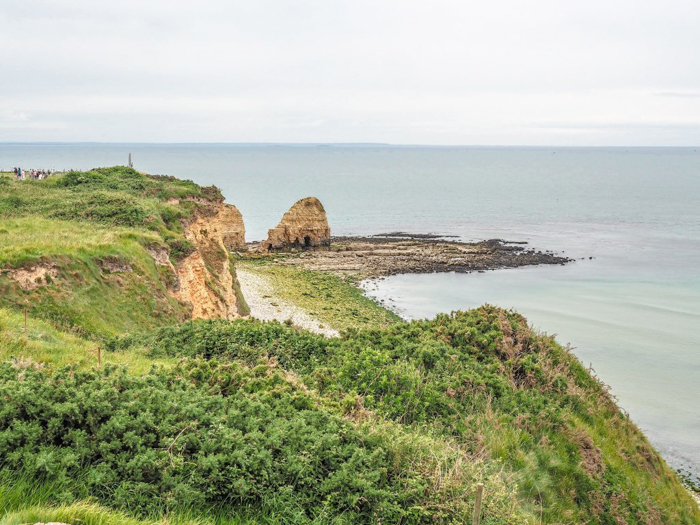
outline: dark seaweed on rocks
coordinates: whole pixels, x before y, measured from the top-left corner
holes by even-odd
[[[408,273],[456,272],[461,273],[539,265],[562,265],[574,260],[551,252],[543,252],[526,246],[522,243],[515,243],[497,239],[468,243],[436,238],[431,234],[401,234],[407,237],[387,237],[393,234],[382,234],[382,236],[358,237],[333,237],[329,249],[301,253],[285,260],[282,264],[299,264],[310,270],[328,271],[361,279]]]

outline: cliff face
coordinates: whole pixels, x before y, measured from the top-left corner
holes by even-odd
[[[283,250],[293,248],[308,248],[330,245],[330,229],[324,207],[316,197],[309,197],[298,201],[286,212],[277,226],[269,231],[267,240],[261,244],[262,250],[267,251]]]
[[[241,316],[242,308],[236,292],[238,285],[228,251],[229,247],[240,248],[244,235],[243,223],[239,212],[235,207],[221,203],[214,203],[199,207],[194,217],[186,226],[185,236],[195,250],[173,267],[176,277],[176,283],[172,292],[177,301],[191,305],[191,317],[207,319],[218,318],[233,319]]]

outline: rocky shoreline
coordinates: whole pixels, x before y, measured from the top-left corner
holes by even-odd
[[[529,247],[524,243],[495,239],[472,243],[467,243],[429,234],[412,234],[400,232],[365,237],[333,237],[329,248],[300,251],[279,260],[280,264],[298,265],[310,270],[330,272],[360,280],[407,273],[455,272],[460,273],[549,264],[564,265],[574,260],[548,251],[539,251]]]

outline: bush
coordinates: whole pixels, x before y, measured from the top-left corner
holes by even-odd
[[[413,428],[428,428],[445,439],[456,440],[474,454],[488,454],[502,461],[518,481],[520,498],[538,508],[546,522],[581,522],[593,516],[596,522],[605,523],[621,519],[629,523],[645,522],[645,517],[661,511],[667,522],[694,523],[685,503],[673,504],[659,511],[659,502],[650,495],[658,490],[657,497],[687,497],[671,472],[667,469],[640,432],[622,414],[608,393],[569,353],[550,338],[532,333],[522,315],[487,306],[475,310],[438,315],[434,320],[399,323],[385,330],[350,330],[338,339],[326,339],[276,323],[193,321],[178,327],[160,329],[153,334],[115,341],[114,348],[140,345],[149,348],[152,355],[200,357],[246,362],[252,366],[260,359],[272,360],[295,372],[306,387],[334,403],[345,417],[362,419],[370,414]],[[610,476],[621,463],[626,466],[625,475]],[[615,507],[600,503],[614,497]]]
[[[154,371],[144,377],[128,376],[124,370],[110,368],[102,372],[79,372],[71,368],[52,373],[5,363],[0,368],[0,466],[39,480],[49,478],[65,489],[61,497],[65,502],[93,495],[107,504],[145,514],[183,508],[201,509],[214,504],[274,506],[286,522],[305,520],[315,515],[336,516],[348,523],[397,522],[413,515],[410,504],[425,490],[417,472],[409,482],[396,476],[392,458],[378,438],[363,437],[348,421],[315,407],[312,397],[286,382],[280,373],[263,364],[252,369],[234,364],[222,365],[215,362],[187,361],[170,372]]]
[[[182,231],[183,229],[181,221],[183,214],[181,210],[175,207],[171,206],[159,206],[159,212],[160,216],[167,228],[173,231]]]
[[[177,326],[159,329],[148,335],[136,335],[113,339],[107,342],[108,350],[119,351],[134,346],[146,346],[149,350],[149,355],[153,357],[199,357],[241,361],[251,366],[267,356],[274,357],[283,368],[300,370],[302,363],[311,371],[315,368],[328,350],[328,342],[322,337],[274,322],[262,323],[243,320],[228,321],[219,319],[207,321],[197,320],[187,322]]]
[[[72,170],[57,179],[56,185],[60,187],[72,187],[89,184],[97,184],[104,183],[106,179],[105,175],[96,171],[81,172],[79,171]]]
[[[193,243],[184,238],[173,238],[166,241],[168,245],[170,258],[174,262],[178,262],[184,259],[195,251],[196,249]]]
[[[118,194],[99,191],[82,196],[72,201],[64,201],[64,205],[53,210],[50,217],[68,220],[89,220],[123,226],[143,226],[147,217],[146,211],[129,197]]]

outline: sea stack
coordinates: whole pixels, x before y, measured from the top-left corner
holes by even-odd
[[[243,251],[246,249],[245,236],[245,228],[241,212],[235,206],[227,204],[223,204],[219,213],[221,225],[221,233],[224,246],[230,251]]]
[[[261,247],[262,251],[282,251],[292,249],[305,249],[321,247],[330,245],[330,231],[325,210],[320,201],[314,197],[308,197],[298,201],[285,213],[277,226],[269,230],[267,240],[262,243]]]

